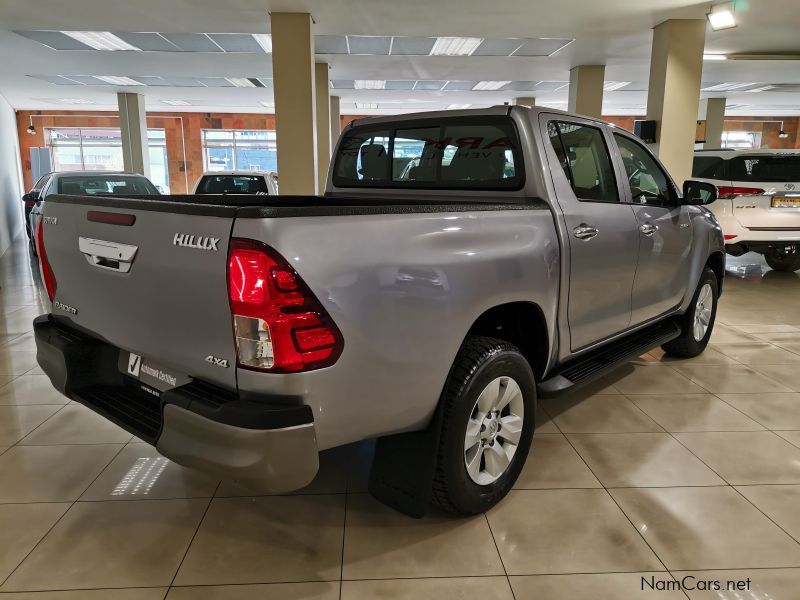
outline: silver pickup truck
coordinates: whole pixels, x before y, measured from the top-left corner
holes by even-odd
[[[58,390],[135,434],[176,462],[275,493],[302,488],[316,476],[320,450],[378,437],[369,488],[375,496],[407,514],[420,515],[431,502],[456,515],[474,514],[493,506],[510,490],[529,455],[537,397],[563,395],[658,345],[673,356],[690,357],[703,352],[711,333],[724,273],[724,244],[718,223],[703,206],[717,197],[714,185],[688,180],[679,191],[664,168],[632,134],[602,122],[548,109],[503,106],[482,110],[430,113],[358,120],[344,131],[336,148],[324,197],[261,196],[117,198],[58,195],[49,197],[36,235],[43,281],[53,310],[34,322],[38,362]]]

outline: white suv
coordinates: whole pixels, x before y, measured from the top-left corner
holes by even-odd
[[[727,252],[735,257],[750,251],[763,254],[769,267],[779,271],[795,271],[800,269],[800,150],[701,150],[694,153],[693,178],[707,181],[719,187],[718,200],[706,206],[713,212],[722,227]]]

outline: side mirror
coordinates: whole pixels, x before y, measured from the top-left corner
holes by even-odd
[[[31,203],[35,202],[39,200],[39,191],[33,191],[27,193],[22,196],[22,201],[26,203]]]
[[[717,200],[718,196],[718,191],[716,186],[710,183],[696,180],[686,180],[683,185],[683,204],[690,205],[707,205]]]

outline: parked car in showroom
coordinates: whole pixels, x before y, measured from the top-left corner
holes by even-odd
[[[735,257],[751,251],[762,254],[770,268],[779,271],[800,271],[800,150],[748,150],[699,150],[694,154],[693,177],[715,184],[719,191],[717,201],[706,206],[715,214],[722,228],[727,252]]]
[[[278,195],[278,174],[273,171],[207,171],[198,179],[193,192],[195,194],[255,194]]]
[[[140,196],[161,195],[156,186],[145,177],[139,174],[101,171],[69,171],[51,173],[41,178],[34,187],[41,185],[40,189],[31,191],[26,201],[26,224],[31,242],[31,249],[33,253],[37,253],[36,245],[31,236],[36,232],[36,228],[46,199],[55,194],[86,195],[102,195],[123,194],[127,196]],[[29,211],[27,204],[32,203]]]
[[[52,175],[52,173],[47,173],[39,178],[34,184],[32,188],[22,197],[22,201],[24,204],[24,220],[26,232],[29,240],[32,240],[32,231],[30,227],[30,213],[40,198],[41,191],[47,183]]]
[[[492,507],[509,492],[527,460],[534,432],[536,399],[571,392],[657,345],[676,358],[702,354],[711,336],[724,274],[724,245],[719,224],[701,204],[716,200],[714,185],[688,180],[680,191],[662,165],[634,135],[600,121],[540,107],[500,106],[487,109],[437,112],[356,120],[344,131],[335,149],[325,196],[199,196],[147,201],[112,197],[57,196],[45,203],[39,262],[52,311],[34,320],[38,363],[58,390],[150,443],[173,461],[269,492],[286,492],[306,486],[318,472],[320,450],[378,437],[369,488],[378,499],[410,515],[421,516],[431,500],[453,515],[472,515]],[[418,165],[401,180],[392,167],[394,138],[417,146]]]

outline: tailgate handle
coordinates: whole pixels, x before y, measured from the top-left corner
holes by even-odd
[[[97,267],[122,273],[126,273],[130,271],[131,266],[139,247],[110,241],[79,237],[79,248],[90,264]]]

